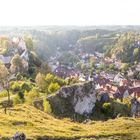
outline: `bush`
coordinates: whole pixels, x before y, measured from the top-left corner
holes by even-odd
[[[103,111],[106,115],[111,115],[112,113],[112,108],[111,103],[104,103],[102,107]]]
[[[25,91],[29,92],[30,91],[32,87],[31,87],[30,83],[25,82],[21,85],[21,89],[25,92]]]
[[[62,86],[66,85],[66,81],[63,79],[56,76],[55,76],[53,81],[56,83],[57,83],[61,86]]]
[[[79,83],[79,79],[77,78],[71,77],[73,78],[67,78],[66,81],[67,85],[71,85],[77,83]]]
[[[102,109],[103,113],[107,116],[105,117],[114,118],[115,118],[119,115],[120,116],[125,116],[126,117],[130,115],[130,110],[129,106],[125,105],[127,104],[122,103],[119,101],[113,101],[109,103],[104,103],[102,107]]]
[[[51,93],[53,93],[59,90],[60,88],[59,84],[57,83],[51,83],[48,88],[48,92]]]
[[[23,78],[23,77],[19,72],[16,76],[17,81],[18,80],[22,80]]]
[[[17,92],[21,90],[20,84],[18,82],[14,82],[13,84],[12,82],[11,89],[13,92]]]
[[[23,102],[24,98],[24,94],[23,91],[19,91],[18,94],[18,95],[21,101],[22,100]]]
[[[46,75],[45,79],[47,83],[48,84],[49,84],[54,81],[54,75],[53,75],[49,73],[49,74]]]
[[[0,92],[0,99],[2,97],[6,97],[7,96],[7,92],[8,91],[4,90]]]
[[[52,111],[51,107],[49,103],[46,99],[45,97],[43,100],[43,106],[44,112],[49,113],[53,112]]]
[[[34,88],[29,92],[25,92],[25,99],[28,104],[32,104],[34,100],[38,98],[40,96],[39,91],[35,88]]]
[[[127,98],[123,98],[123,104],[124,104],[129,108],[127,109],[131,110],[131,99]]]
[[[16,95],[13,99],[13,104],[16,105],[22,103],[18,95]]]
[[[23,91],[19,91],[17,95],[14,97],[13,102],[14,105],[19,104],[24,102],[24,95]]]

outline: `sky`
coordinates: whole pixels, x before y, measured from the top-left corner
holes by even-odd
[[[140,25],[140,0],[0,0],[0,25],[7,26],[26,26],[47,25],[75,25],[79,26],[98,25]]]

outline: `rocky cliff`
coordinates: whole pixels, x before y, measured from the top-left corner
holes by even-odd
[[[67,114],[72,112],[75,113],[82,115],[89,114],[91,114],[94,107],[95,107],[96,99],[95,84],[94,86],[93,82],[87,82],[85,83],[79,84],[75,84],[70,86],[62,87],[60,91],[56,94],[47,98],[51,106],[54,113],[57,114]]]

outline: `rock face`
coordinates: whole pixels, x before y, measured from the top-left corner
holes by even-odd
[[[136,98],[132,98],[134,99],[131,99],[131,116],[134,117],[140,117],[140,103]]]
[[[24,133],[22,133],[16,132],[12,138],[10,139],[13,140],[26,140],[26,137]]]
[[[94,86],[93,82],[87,82],[83,84],[77,84],[70,86],[62,87],[61,89],[56,95],[59,99],[63,100],[63,105],[62,105],[63,107],[66,103],[69,108],[70,108],[76,113],[81,115],[88,114],[92,113],[92,111],[94,107],[96,102],[96,98],[95,85]],[[47,97],[48,101],[50,101],[50,105],[51,104],[52,98],[54,97]],[[55,96],[54,98],[56,98]],[[51,98],[51,100],[49,99]]]

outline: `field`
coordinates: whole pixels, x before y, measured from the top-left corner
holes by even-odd
[[[71,120],[67,119],[58,119],[39,110],[31,106],[27,105],[19,105],[15,107],[10,109],[9,109],[7,114],[3,114],[3,110],[0,110],[0,133],[1,139],[5,140],[9,138],[14,135],[14,133],[18,131],[23,132],[26,134],[27,138],[31,140],[35,139],[42,140],[140,140],[139,134],[140,132],[140,119],[128,118],[120,118],[113,120],[109,120],[105,122],[95,121],[97,122],[93,121],[91,122],[86,124],[73,122]]]

